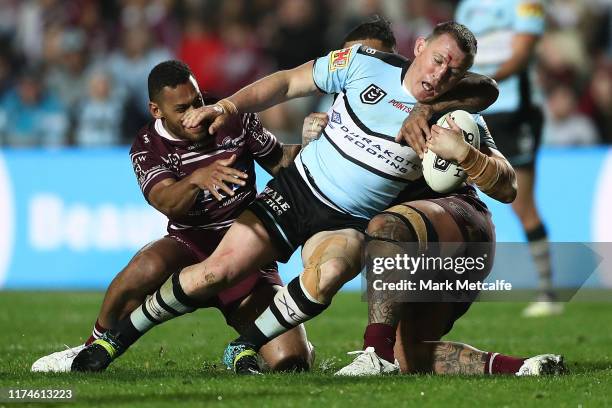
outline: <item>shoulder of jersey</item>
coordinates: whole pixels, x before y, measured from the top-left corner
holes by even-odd
[[[407,58],[395,53],[388,53],[377,50],[373,48],[362,45],[358,48],[357,53],[360,54],[379,59],[380,60],[391,65],[399,67],[403,67],[410,62]]]

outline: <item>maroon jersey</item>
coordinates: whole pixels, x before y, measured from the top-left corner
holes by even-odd
[[[240,116],[241,124],[236,123],[233,131],[219,131],[205,140],[197,143],[178,139],[168,132],[160,119],[151,122],[140,130],[132,146],[130,153],[134,171],[141,189],[147,201],[149,193],[153,186],[164,179],[171,178],[178,181],[188,176],[196,170],[209,165],[218,160],[226,159],[235,154],[236,159],[232,167],[247,173],[248,177],[244,186],[226,183],[236,193],[233,197],[220,190],[223,200],[218,202],[208,190],[201,190],[187,214],[177,219],[169,219],[168,233],[189,229],[199,229],[218,230],[228,228],[238,215],[246,208],[256,195],[254,160],[273,154],[279,154],[278,150],[282,148],[276,137],[264,128],[256,114],[245,114]]]

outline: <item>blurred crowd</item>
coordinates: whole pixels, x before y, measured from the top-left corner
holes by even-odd
[[[0,0],[0,146],[51,146],[66,145],[95,146],[131,143],[136,131],[149,120],[146,75],[155,64],[170,58],[182,59],[191,67],[203,90],[222,97],[272,71],[296,66],[340,46],[345,32],[374,13],[390,18],[398,41],[398,52],[411,58],[415,39],[430,32],[435,24],[452,18],[457,1],[414,0],[42,0]],[[612,0],[548,0],[547,32],[540,42],[534,63],[536,76],[542,92],[547,121],[544,136],[545,143],[555,145],[580,145],[612,142]],[[288,141],[297,141],[304,115],[317,106],[316,99],[280,105],[262,114],[265,125]]]

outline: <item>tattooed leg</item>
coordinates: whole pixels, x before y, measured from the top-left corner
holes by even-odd
[[[446,374],[479,375],[485,373],[485,366],[487,353],[465,344],[454,342],[423,342],[422,346],[425,348],[432,348],[433,360],[432,371],[436,374]]]
[[[424,341],[409,346],[413,351],[413,359],[409,373],[431,373],[441,375],[453,375],[516,374],[527,358],[516,357],[479,350],[467,344],[447,341]]]
[[[372,270],[367,270],[368,324],[364,334],[364,349],[373,346],[378,356],[390,362],[394,361],[393,349],[395,342],[396,330],[400,317],[403,295],[401,291],[381,290],[374,290],[374,281],[381,278],[387,283],[400,280],[402,276],[400,271],[390,270],[385,271],[384,275],[375,274]],[[369,259],[393,257],[404,252],[402,243],[415,240],[414,235],[408,225],[393,214],[382,213],[376,216],[369,223],[367,233],[366,255]]]

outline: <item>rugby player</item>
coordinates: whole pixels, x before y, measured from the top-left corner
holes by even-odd
[[[465,344],[440,340],[442,336],[450,331],[454,322],[468,310],[470,303],[464,302],[442,303],[423,302],[405,303],[409,299],[405,296],[383,291],[382,293],[368,293],[368,325],[365,331],[363,350],[349,353],[358,355],[352,363],[338,371],[336,375],[374,375],[395,373],[402,369],[403,373],[430,372],[438,374],[508,374],[531,375],[559,372],[564,369],[560,356],[542,355],[529,358],[518,358],[496,353],[483,352]],[[440,251],[443,242],[479,242],[467,250],[443,254],[452,256],[479,255],[474,249],[493,252],[494,232],[489,212],[469,185],[455,193],[455,197],[445,199],[428,188],[420,193],[420,201],[409,201],[414,193],[407,189],[395,201],[402,206],[390,208],[370,221],[367,232],[368,246],[368,256],[372,258],[392,257],[405,251],[400,243],[425,241]],[[389,23],[382,19],[360,24],[346,37],[342,49],[358,43],[386,52],[394,52],[395,40]],[[405,122],[405,132],[411,142],[423,140],[423,133],[428,131],[429,126],[421,128],[419,123],[430,118],[421,116],[425,111],[421,109],[418,116],[412,113]],[[487,259],[485,275],[489,273],[493,260],[492,256]],[[489,138],[486,128],[480,127],[482,139]],[[308,133],[309,139],[317,139],[320,135],[312,131]],[[369,276],[368,289],[376,276]],[[311,115],[306,120],[323,120]],[[450,251],[457,249],[457,245],[450,245]]]
[[[539,278],[539,297],[522,312],[525,317],[557,315],[563,311],[563,304],[555,301],[552,282],[552,269],[547,230],[538,211],[534,194],[536,153],[541,141],[543,122],[541,104],[530,77],[529,63],[538,40],[544,32],[545,22],[544,2],[540,0],[507,0],[495,2],[484,2],[477,0],[464,0],[459,3],[455,18],[474,32],[479,44],[479,51],[473,67],[474,71],[492,77],[499,83],[500,97],[493,105],[483,112],[490,130],[495,136],[498,145],[516,170],[519,192],[512,206],[522,225]]]
[[[102,338],[79,353],[73,364],[73,369],[98,371],[103,369],[144,333],[157,324],[175,317],[181,310],[168,311],[158,306],[159,301],[189,310],[241,278],[254,265],[264,265],[274,259],[285,261],[298,246],[304,244],[302,254],[305,270],[275,295],[274,301],[232,345],[228,357],[237,373],[257,373],[256,353],[267,341],[323,312],[341,286],[360,271],[364,232],[370,218],[387,207],[400,191],[408,186],[423,187],[419,154],[411,148],[394,141],[410,109],[418,102],[430,102],[443,95],[463,78],[475,54],[475,44],[468,45],[466,29],[453,22],[438,27],[428,39],[421,39],[413,63],[400,56],[381,52],[359,45],[340,50],[291,70],[277,72],[247,87],[212,107],[205,107],[186,114],[183,123],[188,128],[211,122],[209,132],[213,134],[229,124],[239,112],[256,112],[295,97],[310,95],[320,91],[339,94],[330,112],[324,137],[310,143],[298,156],[292,166],[280,170],[254,202],[235,222],[211,256],[199,264],[187,267],[163,284],[159,292]],[[511,200],[515,191],[511,171],[502,172],[494,184],[505,200]],[[464,141],[459,134],[441,133],[447,148],[444,153],[457,152]],[[475,152],[480,163],[498,162],[484,154]],[[455,154],[449,154],[448,159],[456,159]]]
[[[168,235],[143,247],[114,279],[108,288],[92,333],[85,344],[41,358],[33,364],[32,371],[69,371],[74,357],[81,349],[97,340],[120,319],[126,317],[174,273],[189,265],[200,262],[210,256],[237,216],[254,200],[256,193],[254,161],[273,175],[292,162],[300,145],[281,145],[273,135],[263,127],[256,114],[246,114],[235,117],[233,124],[211,137],[204,126],[186,129],[180,122],[186,113],[217,100],[202,95],[190,70],[184,63],[177,61],[166,61],[153,68],[148,77],[149,107],[153,120],[140,130],[130,151],[134,171],[143,194],[148,203],[168,217]],[[228,324],[240,333],[269,303],[282,283],[274,261],[260,267],[250,268],[242,279],[201,303],[197,307],[216,307],[222,312]],[[312,361],[312,352],[303,327],[297,327],[262,347],[262,356],[267,366],[274,370],[295,369],[308,369]],[[181,314],[194,309],[180,308]],[[165,308],[181,306],[163,304]]]

